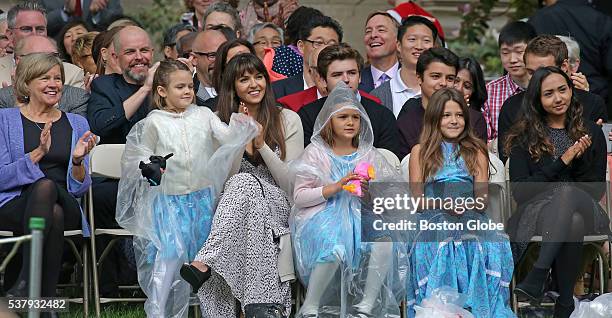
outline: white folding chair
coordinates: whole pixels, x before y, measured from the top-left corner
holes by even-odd
[[[121,229],[110,229],[96,228],[94,219],[93,190],[89,189],[87,196],[87,203],[91,229],[92,229],[91,249],[92,259],[93,287],[96,317],[100,317],[100,304],[112,302],[144,302],[147,298],[100,298],[98,272],[100,265],[109,254],[116,242],[131,235],[127,230]],[[102,144],[93,148],[90,154],[90,173],[92,177],[102,177],[112,179],[119,179],[121,175],[121,167],[120,163],[123,153],[125,145],[121,144]],[[110,235],[114,236],[102,252],[99,259],[97,258],[96,237],[100,235]],[[140,287],[134,286],[120,286],[121,289],[132,288],[136,289]]]
[[[377,149],[383,156],[392,167],[396,169],[399,173],[400,162],[396,155],[392,152],[389,150],[382,148],[377,148]]]
[[[88,206],[90,223],[92,230],[92,238],[91,243],[93,266],[94,294],[96,317],[100,317],[100,307],[101,303],[121,302],[144,302],[147,298],[101,298],[99,294],[99,287],[98,270],[100,265],[111,251],[112,247],[121,239],[133,236],[130,232],[124,229],[111,229],[95,228],[94,219],[93,192],[91,189],[88,193]],[[122,144],[103,144],[95,147],[90,154],[90,172],[93,177],[103,177],[113,179],[119,179],[121,176],[121,160],[125,146]],[[102,252],[99,259],[97,259],[95,236],[99,235],[110,235],[114,236],[106,247]],[[131,286],[119,286],[119,289],[140,289],[140,285],[133,285]],[[200,313],[196,306],[194,310],[195,317],[199,317]]]
[[[400,172],[401,174],[404,178],[406,182],[409,182],[409,169],[410,153],[409,153],[401,160],[400,167]]]

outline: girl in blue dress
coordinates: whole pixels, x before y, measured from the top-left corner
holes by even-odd
[[[410,188],[413,196],[444,199],[444,201],[422,200],[419,208],[418,221],[427,221],[432,227],[417,231],[409,248],[411,274],[407,285],[409,316],[414,316],[414,306],[418,305],[440,287],[449,286],[468,297],[464,306],[476,317],[515,317],[509,306],[509,285],[512,277],[513,265],[511,250],[506,235],[499,231],[468,231],[468,223],[473,224],[478,221],[487,223],[489,219],[484,213],[488,188],[488,152],[485,144],[477,138],[470,129],[468,108],[461,94],[454,89],[444,88],[433,94],[424,115],[424,125],[419,144],[412,149],[409,165]]]
[[[297,317],[339,316],[344,317],[399,317],[398,294],[388,285],[396,282],[398,254],[388,234],[384,232],[372,235],[367,244],[362,236],[362,200],[342,189],[350,180],[360,180],[367,199],[368,180],[354,172],[355,165],[364,161],[374,167],[376,181],[392,180],[397,173],[373,146],[373,134],[370,122],[363,108],[357,100],[354,92],[341,81],[328,97],[316,120],[310,144],[300,159],[292,164],[296,175],[294,194],[295,205],[290,219],[296,264],[301,281],[307,288],[306,300]]]
[[[134,236],[134,247],[138,270],[139,284],[148,297],[144,307],[148,317],[187,317],[190,294],[189,284],[179,277],[180,265],[194,258],[197,252],[206,241],[211,229],[214,208],[220,192],[229,174],[232,162],[239,160],[245,146],[257,133],[256,123],[246,115],[234,114],[228,126],[222,122],[209,108],[192,105],[194,94],[191,73],[185,65],[177,61],[162,61],[153,78],[153,110],[132,128],[128,135],[121,163],[122,169],[117,202],[117,222]]]

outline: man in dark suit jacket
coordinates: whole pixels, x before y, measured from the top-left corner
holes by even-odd
[[[346,44],[328,46],[319,53],[318,62],[318,71],[328,91],[332,91],[341,80],[357,93],[358,92],[359,72],[363,64],[362,58],[357,51]],[[395,120],[393,113],[385,107],[365,97],[357,95],[368,116],[372,125],[374,137],[374,146],[378,148],[385,148],[395,153],[397,146],[397,133],[393,124]],[[322,108],[326,98],[321,98],[301,108],[298,113],[302,121],[304,132],[304,143],[306,147],[310,143],[310,139],[313,133],[314,124],[317,116]]]
[[[119,47],[115,48],[119,65],[124,74],[115,74],[100,76],[92,82],[87,118],[92,131],[101,138],[101,143],[116,143],[121,144],[125,143],[127,135],[135,123],[146,116],[149,110],[151,89],[153,73],[148,70],[153,56],[152,46],[146,31],[138,27],[128,26],[115,35],[119,38]],[[143,64],[147,67],[137,67],[138,64]],[[141,54],[132,54],[132,51],[137,51]],[[131,34],[128,39],[127,34]]]
[[[82,20],[92,29],[102,31],[112,22],[113,18],[123,15],[123,11],[120,0],[75,0],[71,2],[72,6],[68,7],[65,0],[43,0],[41,1],[47,11],[48,29],[48,34],[53,37],[57,35],[64,25],[71,20],[78,19]]]
[[[64,112],[78,114],[84,117],[87,117],[87,108],[89,97],[89,93],[83,89],[71,86],[64,85],[62,91],[62,95],[57,108]],[[13,86],[11,86],[0,89],[0,108],[7,108],[19,106],[16,101]]]
[[[528,43],[523,57],[525,61],[525,66],[529,74],[533,74],[534,71],[541,67],[556,66],[560,68],[569,75],[571,75],[568,59],[568,51],[565,43],[555,36],[549,35],[539,35]],[[498,155],[503,162],[507,158],[503,148],[506,134],[513,124],[517,122],[522,116],[522,103],[525,92],[515,95],[505,101],[501,109],[498,121]],[[574,94],[583,107],[583,116],[585,120],[607,122],[608,118],[607,109],[603,100],[600,96],[583,90],[574,89]]]
[[[395,18],[387,12],[381,11],[375,11],[367,17],[365,27],[364,42],[367,58],[370,65],[364,68],[361,74],[361,80],[358,88],[369,93],[374,89],[395,76],[399,67],[397,48],[397,38],[399,25]]]
[[[359,84],[359,89],[367,92],[371,92],[375,87],[374,88],[374,83],[371,71],[371,66],[367,66],[362,70],[361,75],[361,80]]]
[[[285,97],[285,96],[300,92],[308,88],[304,86],[304,78],[303,73],[299,73],[301,74],[277,81],[273,82],[272,85],[274,96],[278,99]]]
[[[299,50],[303,55],[303,72],[297,75],[281,80],[274,82],[272,85],[274,93],[276,99],[307,89],[315,85],[314,80],[310,72],[312,71],[310,65],[312,55],[323,48],[328,45],[341,43],[343,34],[342,29],[338,22],[331,18],[326,16],[314,16],[305,27],[300,30],[299,38],[297,42],[297,46]]]

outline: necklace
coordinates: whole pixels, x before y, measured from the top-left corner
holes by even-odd
[[[41,132],[43,129],[44,128],[41,128],[37,122],[31,121],[36,125],[37,129],[38,127]]]
[[[44,127],[45,124],[43,122],[43,126],[41,129],[41,127],[38,122],[37,122],[34,120],[29,118],[34,118],[34,116],[32,116],[30,111],[28,106],[28,108],[25,108],[24,106],[25,113],[24,111],[24,116],[30,121],[35,124],[37,128],[41,131],[43,131]]]

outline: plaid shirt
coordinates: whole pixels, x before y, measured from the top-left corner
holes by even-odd
[[[488,83],[486,86],[488,97],[483,107],[483,113],[487,126],[488,139],[491,140],[497,138],[498,117],[502,106],[505,100],[516,93],[523,91],[523,89],[511,79],[510,75],[507,74],[499,78]]]

